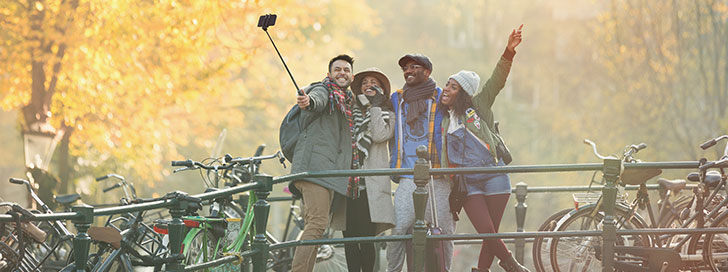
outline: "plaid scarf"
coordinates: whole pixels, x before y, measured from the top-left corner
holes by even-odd
[[[352,149],[352,156],[351,169],[355,170],[360,168],[359,155],[356,142],[356,129],[352,109],[354,102],[352,93],[346,90],[342,90],[337,84],[335,84],[331,78],[326,77],[322,82],[329,91],[329,113],[332,113],[337,110],[346,116],[352,137],[351,141]],[[360,177],[354,176],[349,178],[347,189],[347,196],[353,199],[357,199],[359,196],[359,191]]]

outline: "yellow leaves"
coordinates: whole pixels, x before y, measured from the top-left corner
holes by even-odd
[[[37,11],[43,11],[44,9],[44,8],[43,4],[39,1],[35,1],[34,6],[35,7]]]

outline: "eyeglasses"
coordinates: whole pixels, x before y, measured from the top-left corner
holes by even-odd
[[[411,64],[413,65],[403,66],[401,68],[403,72],[412,69],[412,70],[422,68],[423,66],[415,64]]]

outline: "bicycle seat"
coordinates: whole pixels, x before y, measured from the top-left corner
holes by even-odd
[[[59,204],[63,204],[63,205],[72,203],[80,199],[80,195],[76,193],[72,194],[65,195],[55,196],[55,202]]]
[[[685,180],[680,179],[672,180],[668,180],[663,178],[659,178],[657,181],[660,187],[662,187],[668,190],[670,190],[676,193],[679,193],[679,191],[685,188],[687,184]]]
[[[621,175],[621,179],[622,183],[629,185],[639,185],[643,184],[650,179],[662,173],[662,169],[625,169]]]
[[[722,178],[720,172],[716,171],[708,171],[703,182],[708,188],[714,188],[721,182]]]
[[[692,172],[690,173],[689,173],[686,179],[689,181],[695,182],[699,182],[700,180],[700,174],[697,172]]]

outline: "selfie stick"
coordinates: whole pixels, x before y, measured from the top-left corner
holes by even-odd
[[[258,26],[262,28],[269,38],[275,49],[284,66],[290,77],[299,95],[303,95],[303,93],[296,83],[294,78],[282,56],[267,30],[268,27],[275,25],[275,21],[277,16],[274,14],[268,14],[266,15],[262,15],[259,20]]]

